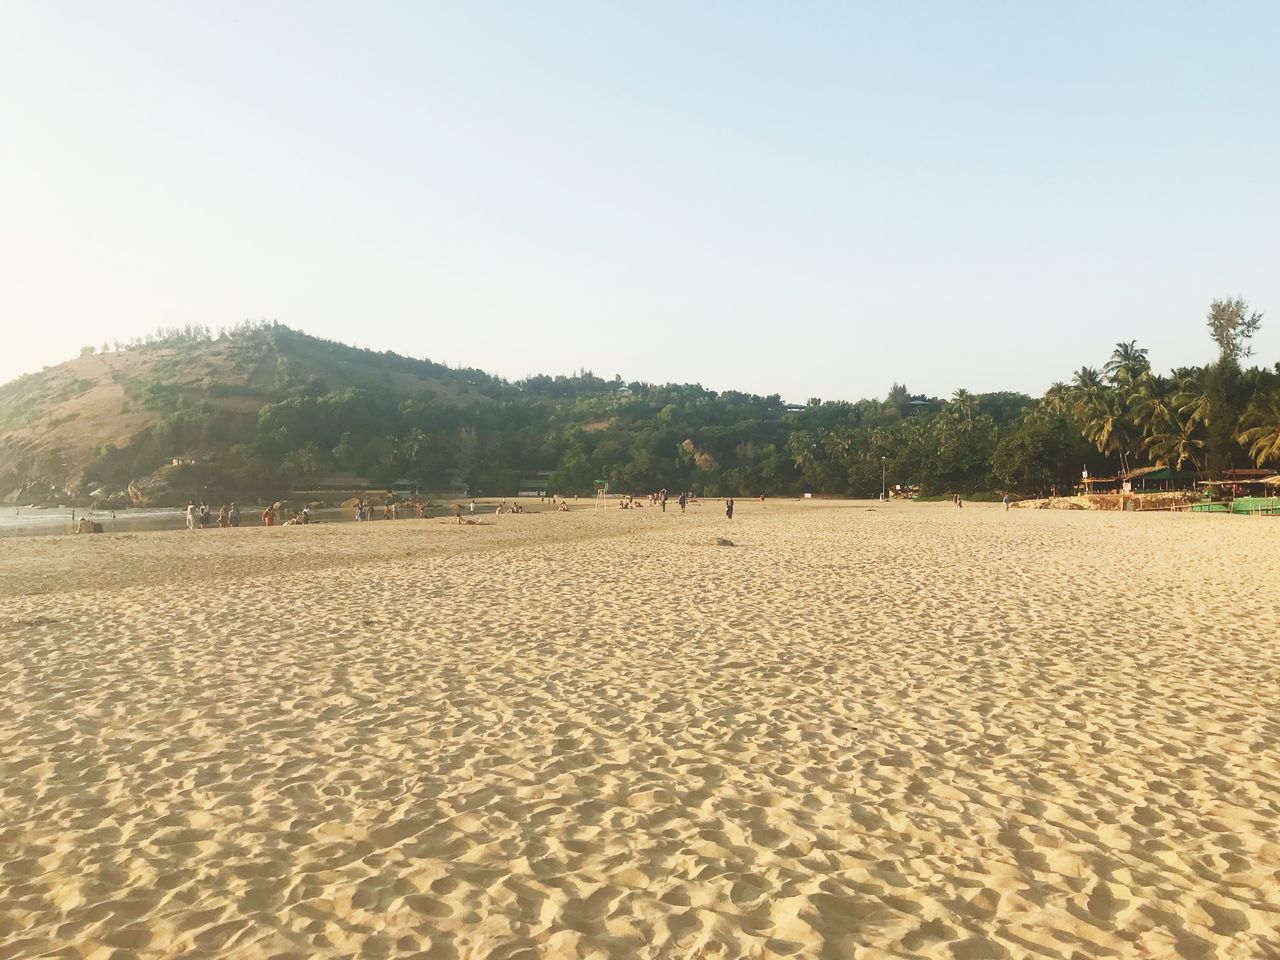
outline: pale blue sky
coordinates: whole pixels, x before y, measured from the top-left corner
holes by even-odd
[[[69,357],[81,345],[140,334],[157,326],[270,318],[318,335],[510,375],[591,368],[601,375],[780,393],[789,400],[882,395],[894,380],[926,393],[1015,389],[1038,393],[1085,362],[1100,365],[1117,339],[1139,339],[1160,370],[1211,356],[1202,316],[1212,297],[1241,294],[1266,313],[1257,360],[1280,361],[1280,3],[1249,3],[294,3],[0,2],[0,381]]]

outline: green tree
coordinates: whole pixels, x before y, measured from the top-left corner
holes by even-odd
[[[1280,391],[1255,395],[1242,420],[1242,428],[1237,441],[1247,449],[1255,464],[1260,467],[1267,463],[1280,467]]]

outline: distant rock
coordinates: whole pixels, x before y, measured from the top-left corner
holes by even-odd
[[[736,544],[731,540],[721,537],[717,537],[712,541],[712,545],[727,547],[732,547]]]

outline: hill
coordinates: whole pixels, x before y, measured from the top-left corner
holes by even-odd
[[[606,381],[588,372],[510,382],[475,369],[458,369],[392,352],[374,352],[312,337],[277,324],[247,324],[215,335],[200,328],[166,331],[114,351],[94,352],[0,387],[0,500],[6,503],[159,503],[268,497],[335,488],[338,480],[385,489],[399,479],[428,490],[467,489],[474,495],[511,495],[522,489],[588,495],[603,480],[615,491],[690,490],[703,495],[818,494],[876,496],[884,485],[912,484],[934,494],[999,490],[1034,495],[1070,490],[1084,466],[1091,477],[1116,476],[1147,463],[1204,475],[1246,466],[1280,467],[1280,367],[1242,369],[1226,351],[1212,364],[1157,375],[1136,343],[1120,343],[1103,370],[1081,366],[1069,384],[1055,384],[1038,400],[1016,393],[971,394],[959,389],[948,399],[919,396],[896,384],[884,398],[785,405],[780,397],[708,390],[698,385]]]
[[[456,370],[428,361],[359,349],[314,338],[280,325],[246,324],[216,336],[204,329],[167,330],[115,351],[85,351],[77,358],[0,386],[0,498],[6,503],[85,501],[91,499],[127,500],[129,487],[145,489],[147,480],[176,460],[195,462],[179,474],[203,483],[204,474],[218,474],[243,457],[245,446],[254,443],[262,410],[302,394],[324,395],[335,388],[355,393],[368,391],[402,400],[450,406],[491,404],[499,382],[478,371]],[[274,477],[259,477],[256,482],[232,484],[241,492],[274,486]]]

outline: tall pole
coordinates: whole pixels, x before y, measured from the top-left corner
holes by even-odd
[[[882,455],[882,493],[881,500],[883,501],[887,499],[886,493],[887,489],[886,484],[886,457]]]

